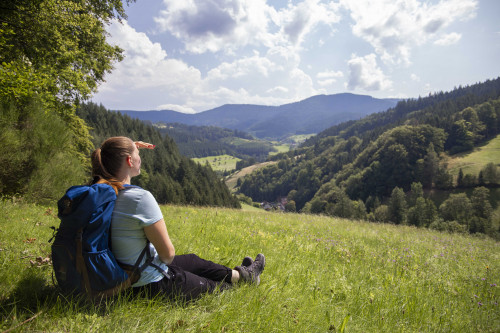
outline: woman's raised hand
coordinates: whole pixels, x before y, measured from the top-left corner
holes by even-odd
[[[140,149],[140,148],[153,149],[155,148],[155,145],[141,141],[136,141],[134,142],[137,148]]]

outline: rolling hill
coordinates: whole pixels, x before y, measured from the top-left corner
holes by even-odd
[[[144,111],[122,110],[118,111],[131,117],[147,121],[169,123],[180,123],[188,125],[205,126],[215,126],[248,132],[259,138],[266,138],[275,139],[297,134],[316,133],[337,124],[350,120],[356,120],[373,113],[384,111],[397,105],[398,99],[377,99],[369,96],[344,93],[332,95],[317,95],[298,102],[277,106],[271,106],[239,104],[229,104],[195,114],[186,114],[170,110],[156,111]]]

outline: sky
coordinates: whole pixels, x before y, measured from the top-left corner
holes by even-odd
[[[125,9],[128,17],[120,23],[115,21],[107,27],[109,43],[122,47],[125,57],[105,78],[92,100],[112,110],[173,110],[188,113],[202,112],[225,104],[283,105],[321,94],[353,93],[382,98],[416,98],[440,91],[449,91],[461,85],[470,85],[500,76],[500,0],[340,0],[330,1],[308,0],[138,0]]]

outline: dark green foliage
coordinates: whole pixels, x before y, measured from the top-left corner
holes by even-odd
[[[462,225],[466,225],[468,231],[469,227],[471,218],[473,216],[472,205],[470,200],[465,193],[460,193],[456,194],[451,194],[449,198],[442,203],[439,208],[441,213],[442,218],[446,221],[455,221]]]
[[[419,197],[411,207],[408,211],[408,224],[413,225],[419,227],[428,227],[431,223],[435,221],[437,217],[437,210],[435,205],[432,200],[427,198]]]
[[[493,163],[491,162],[486,165],[481,171],[482,175],[481,183],[488,184],[499,184],[500,182],[500,174],[498,173],[497,166]]]
[[[133,183],[151,191],[159,203],[168,203],[202,205],[234,207],[240,207],[237,199],[231,195],[226,186],[209,166],[203,166],[180,154],[174,142],[170,137],[163,135],[155,128],[140,121],[119,113],[107,111],[103,106],[99,106],[93,103],[88,103],[78,108],[78,115],[86,121],[92,129],[93,140],[95,147],[99,146],[108,137],[121,135],[130,137],[134,140],[139,140],[152,143],[156,145],[153,151],[146,150],[141,153],[142,165],[141,175],[133,179]]]
[[[254,159],[263,161],[273,149],[272,145],[269,142],[255,139],[249,134],[241,131],[228,129],[212,126],[193,126],[176,123],[170,124],[156,124],[161,133],[165,133],[175,141],[180,152],[184,155],[190,157],[203,157],[221,155],[227,154],[242,159]]]
[[[86,168],[74,154],[74,148],[71,144],[71,132],[66,124],[59,116],[49,113],[45,113],[41,102],[37,100],[32,100],[22,108],[12,103],[0,103],[0,165],[0,196],[23,196],[30,201],[43,203],[55,200],[62,196],[67,187],[76,183],[81,183],[85,178]]]
[[[108,0],[76,1],[68,0],[2,0],[0,7],[0,99],[4,104],[8,101],[14,104],[17,109],[24,109],[34,99],[41,105],[42,114],[57,114],[67,125],[67,130],[73,134],[67,138],[73,147],[73,153],[83,164],[91,149],[90,135],[84,123],[74,115],[75,107],[79,102],[88,98],[96,91],[99,84],[104,81],[104,75],[112,70],[113,63],[122,59],[122,51],[118,46],[108,44],[106,28],[112,20],[126,17],[123,2],[129,3],[135,0]]]
[[[479,187],[474,189],[470,199],[474,215],[473,222],[470,229],[471,232],[477,232],[486,233],[491,226],[491,219],[493,210],[489,198],[490,194],[488,189],[484,187]]]
[[[389,211],[389,220],[396,224],[405,224],[407,217],[407,205],[404,191],[398,187],[395,187],[392,192],[388,205]]]
[[[455,186],[454,180],[441,158],[444,153],[463,151],[474,147],[500,134],[500,78],[466,87],[460,87],[448,93],[439,93],[423,98],[402,101],[395,107],[384,112],[373,114],[358,121],[351,121],[332,127],[309,139],[299,148],[271,158],[278,163],[259,170],[246,177],[240,188],[241,192],[255,199],[273,201],[279,196],[288,195],[289,200],[294,200],[298,211],[307,211],[346,217],[356,210],[354,203],[363,202],[369,213],[368,218],[377,221],[391,221],[395,223],[408,223],[418,226],[432,226],[450,230],[488,230],[484,227],[471,229],[473,223],[463,216],[473,217],[475,213],[461,210],[453,212],[448,207],[453,205],[457,198],[451,198],[440,210],[444,221],[440,222],[436,204],[423,196],[423,191],[440,190],[452,190]],[[479,176],[463,174],[458,178],[460,187],[469,188],[482,184],[493,187],[499,184],[496,165],[492,164],[482,169]],[[398,188],[398,203],[404,202],[401,193],[410,192],[408,206],[401,205],[396,209],[396,202],[390,200],[394,188]],[[412,188],[413,183],[422,184],[417,188]],[[469,198],[462,198],[466,207]],[[483,225],[480,220],[473,225]],[[341,195],[346,195],[350,202]]]
[[[497,120],[492,124],[488,125],[490,129],[498,128],[498,123],[500,110],[498,101],[493,101],[500,96],[500,78],[469,86],[461,87],[446,93],[441,92],[433,95],[400,101],[395,107],[380,113],[375,113],[357,121],[350,121],[331,127],[306,141],[302,146],[312,146],[319,140],[331,136],[346,138],[363,135],[363,139],[377,136],[389,129],[405,124],[428,124],[435,127],[442,128],[448,133],[453,123],[458,120],[453,116],[466,108],[478,105],[482,103],[493,103],[493,112],[491,107],[484,107],[478,116],[481,121],[486,124],[486,119],[492,119]],[[490,130],[490,138],[499,133]]]

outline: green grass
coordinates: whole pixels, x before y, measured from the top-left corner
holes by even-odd
[[[294,135],[289,137],[288,139],[291,140],[296,143],[301,143],[313,136],[317,134],[301,134],[299,135]]]
[[[123,296],[100,306],[88,305],[58,295],[51,281],[51,266],[42,262],[49,254],[50,227],[59,224],[56,215],[46,207],[0,201],[0,291],[1,331],[19,326],[16,331],[135,332],[329,332],[340,332],[344,322],[346,332],[498,332],[500,327],[500,254],[499,243],[487,238],[445,234],[428,230],[307,215],[241,211],[228,209],[163,206],[162,210],[177,253],[196,253],[202,257],[233,267],[246,255],[266,254],[267,264],[259,286],[238,285],[232,290],[207,296],[188,304],[180,304],[159,299],[151,300]]]
[[[281,153],[285,153],[289,151],[290,149],[290,145],[288,144],[281,144],[277,142],[271,142],[273,143],[273,147],[277,150],[269,153],[270,156],[275,155]]]
[[[495,163],[495,165],[500,165],[500,135],[482,146],[475,148],[473,152],[458,154],[450,157],[448,164],[448,169],[453,175],[457,176],[461,167],[464,174],[472,174],[477,176],[482,168],[489,163]]]
[[[200,164],[204,165],[208,162],[214,171],[223,171],[228,170],[228,171],[236,169],[236,163],[241,160],[241,159],[228,155],[219,155],[217,156],[210,156],[202,158],[193,158],[193,160]]]

